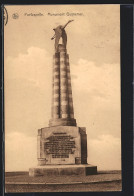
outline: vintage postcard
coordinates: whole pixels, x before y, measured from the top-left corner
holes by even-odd
[[[5,124],[5,193],[22,192],[63,192],[122,191],[121,162],[121,110],[120,45],[120,5],[109,5],[4,5],[4,80]]]

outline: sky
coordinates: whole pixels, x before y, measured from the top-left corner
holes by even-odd
[[[121,169],[121,137],[120,80],[120,5],[100,5],[47,5],[11,6],[6,6],[8,14],[8,22],[4,29],[4,62],[5,120],[5,167],[6,171],[26,171],[31,167],[37,166],[37,130],[44,127],[48,127],[49,120],[51,119],[51,103],[52,81],[52,60],[54,52],[54,41],[50,40],[54,33],[53,28],[60,24],[63,25],[69,20],[75,20],[66,27],[68,39],[67,46],[67,51],[69,55],[72,87],[73,94],[74,112],[75,118],[79,127],[86,127],[88,142],[88,164],[97,165],[98,170],[112,170]],[[14,19],[14,14],[17,14],[18,18]]]

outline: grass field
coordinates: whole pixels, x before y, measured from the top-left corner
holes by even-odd
[[[99,171],[97,175],[81,176],[57,176],[53,177],[49,176],[45,177],[46,176],[30,177],[29,176],[28,172],[6,172],[5,175],[5,182],[6,192],[57,192],[78,192],[99,191],[121,191],[121,171]]]

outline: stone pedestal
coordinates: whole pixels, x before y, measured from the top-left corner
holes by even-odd
[[[38,165],[42,166],[43,165],[63,164],[67,165],[68,164],[87,164],[87,137],[86,133],[85,128],[76,127],[70,126],[57,126],[55,127],[49,127],[38,130]]]
[[[38,149],[37,147],[38,155],[38,166],[34,168],[30,168],[29,173],[30,176],[47,175],[87,175],[96,174],[97,172],[97,168],[96,166],[88,165],[87,162],[87,138],[86,129],[83,127],[65,126],[58,126],[54,127],[49,127],[43,128],[38,130],[38,143],[37,141]]]

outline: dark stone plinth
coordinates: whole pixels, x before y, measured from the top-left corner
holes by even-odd
[[[97,174],[97,166],[90,165],[86,164],[88,165],[53,165],[39,166],[34,168],[30,168],[29,171],[29,176],[33,177],[36,176],[41,176],[39,175],[47,176],[51,175],[51,177],[54,176],[61,176],[66,175],[64,176],[71,175],[69,176],[74,175],[80,176],[85,175],[83,176]]]

